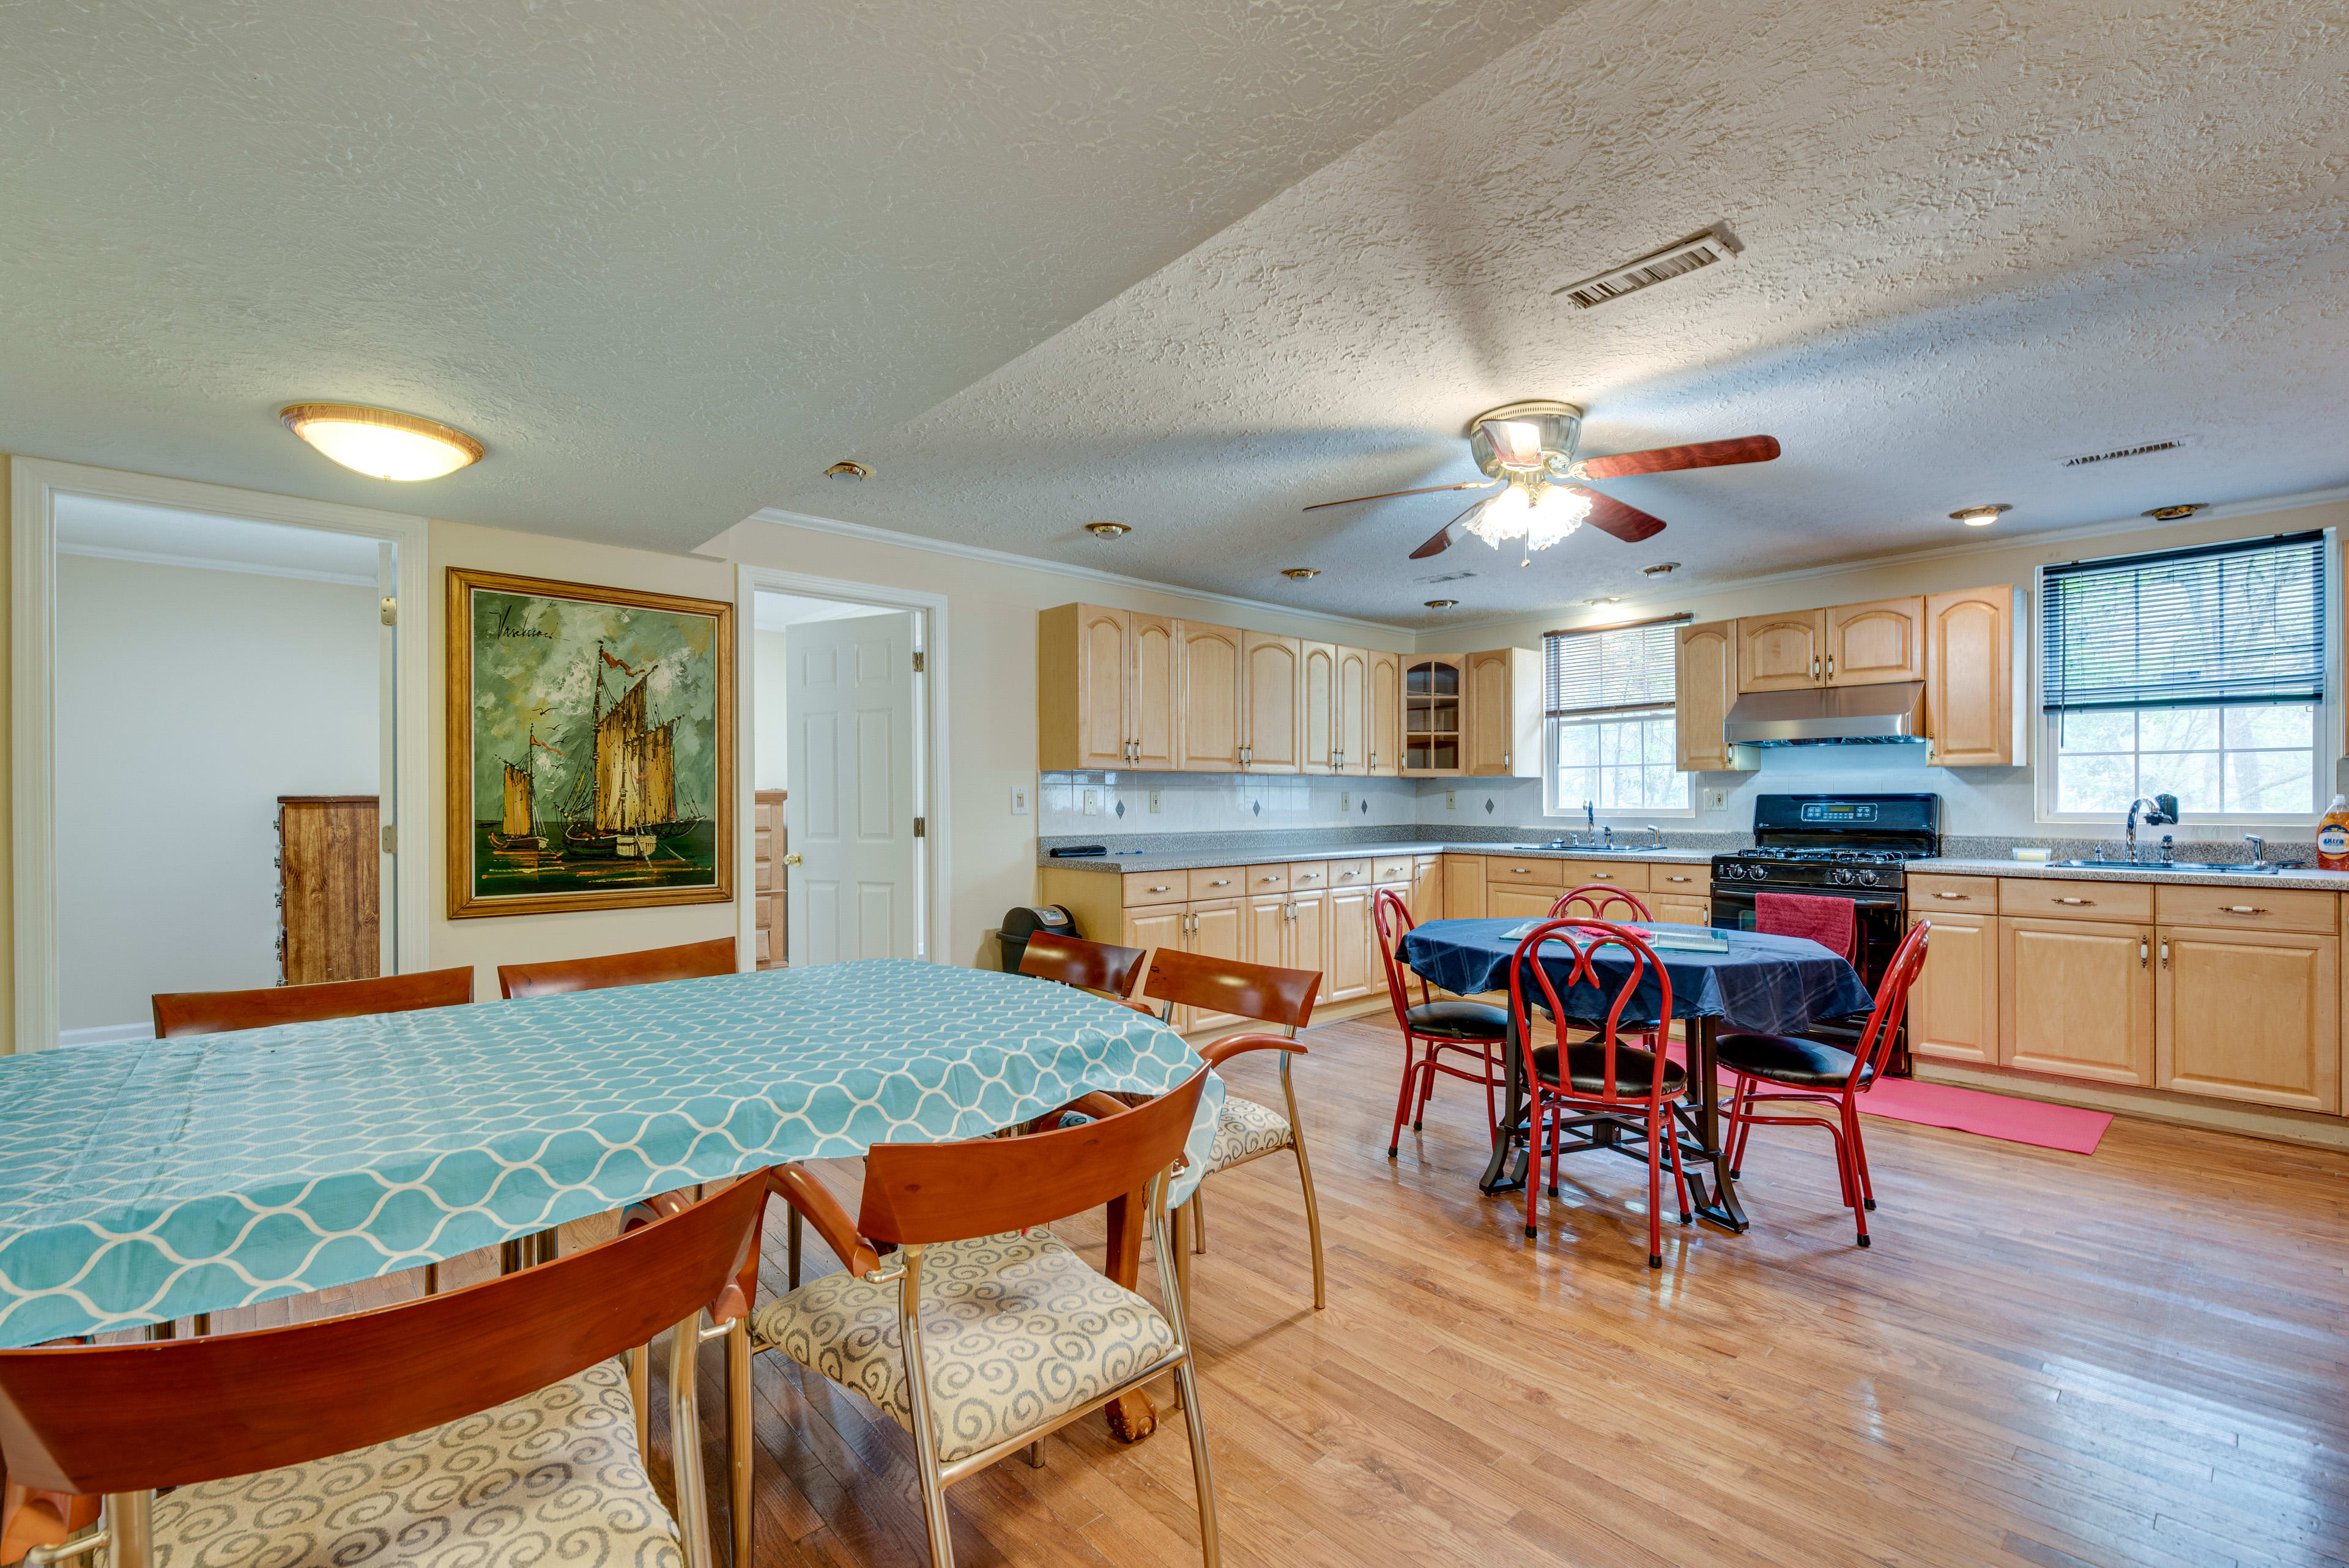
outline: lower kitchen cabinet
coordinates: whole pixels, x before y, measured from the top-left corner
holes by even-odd
[[[1557,888],[1533,888],[1491,884],[1485,890],[1485,917],[1492,919],[1537,919],[1546,917],[1561,894]]]
[[[2248,931],[2164,926],[2158,929],[2156,1085],[2162,1089],[2328,1113],[2340,1110],[2340,984],[2337,937],[2278,931]]]
[[[1908,1016],[1910,1051],[1917,1055],[1989,1064],[1999,1061],[2000,931],[1996,915],[1944,913],[1930,909],[1924,913],[1931,927],[1926,962],[1909,994]]]
[[[1370,886],[1333,889],[1328,896],[1328,948],[1321,997],[1330,1002],[1343,1002],[1368,994],[1372,988],[1373,966],[1371,908],[1375,890]],[[1376,977],[1383,984],[1381,971]]]
[[[1486,919],[1486,885],[1484,858],[1476,856],[1449,855],[1443,857],[1444,909],[1447,919]]]
[[[1414,859],[1413,882],[1405,896],[1413,923],[1445,918],[1444,857],[1423,856]]]
[[[1678,867],[1660,863],[1648,867],[1651,891],[1643,896],[1657,922],[1707,927],[1711,925],[1710,877],[1708,868],[1701,866]]]
[[[2154,1082],[2152,929],[2148,927],[2064,919],[2013,917],[2000,921],[2000,1063],[2016,1068],[2120,1085],[2148,1086]]]

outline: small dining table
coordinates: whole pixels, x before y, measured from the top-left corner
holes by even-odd
[[[1164,1023],[1097,997],[1031,977],[883,959],[0,1057],[0,1348],[156,1324],[412,1270],[676,1189],[799,1159],[861,1156],[875,1143],[961,1140],[1019,1124],[1092,1091],[1156,1096],[1198,1070],[1199,1055]],[[1211,1075],[1172,1194],[1181,1202],[1206,1168],[1225,1092]],[[1132,1286],[1140,1228],[1129,1220],[1110,1272]]]
[[[1848,961],[1806,939],[1647,922],[1621,922],[1635,930],[1706,934],[1723,942],[1723,950],[1653,950],[1671,986],[1671,1016],[1683,1022],[1694,1109],[1682,1119],[1690,1136],[1682,1153],[1713,1168],[1711,1190],[1701,1168],[1686,1171],[1695,1214],[1720,1227],[1740,1233],[1749,1227],[1731,1179],[1721,1124],[1715,1041],[1720,1026],[1761,1033],[1796,1033],[1816,1021],[1851,1014],[1870,1006],[1871,996]],[[1543,921],[1518,919],[1431,919],[1404,935],[1396,956],[1433,985],[1463,996],[1507,991],[1512,961],[1522,938]],[[1516,1189],[1524,1181],[1526,1094],[1519,1020],[1511,1012],[1505,1045],[1505,1101],[1498,1136],[1478,1187],[1488,1195]],[[1620,945],[1597,949],[1593,959],[1601,984],[1568,985],[1573,960],[1561,944],[1548,944],[1540,956],[1569,1018],[1585,1024],[1601,1024],[1630,974],[1633,956]],[[1657,1023],[1662,988],[1650,970],[1625,1012],[1621,1025]]]

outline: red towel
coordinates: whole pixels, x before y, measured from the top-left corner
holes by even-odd
[[[1851,957],[1856,929],[1855,905],[1849,898],[1759,891],[1755,892],[1756,927],[1761,933],[1808,939],[1847,960]]]

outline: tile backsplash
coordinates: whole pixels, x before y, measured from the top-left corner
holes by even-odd
[[[1107,773],[1046,773],[1040,776],[1038,832],[1041,837],[1096,836],[1107,840],[1127,836],[1185,833],[1409,826],[1418,821],[1421,782],[1398,779],[1111,772]]]

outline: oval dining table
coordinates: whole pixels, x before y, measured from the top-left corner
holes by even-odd
[[[1669,942],[1674,933],[1721,940],[1723,950],[1653,950],[1672,987],[1671,1016],[1682,1022],[1695,1104],[1679,1116],[1686,1134],[1682,1156],[1712,1168],[1711,1192],[1702,1168],[1687,1171],[1694,1212],[1713,1224],[1741,1234],[1749,1225],[1731,1179],[1721,1126],[1715,1042],[1720,1026],[1769,1033],[1797,1033],[1818,1020],[1841,1017],[1868,1008],[1872,998],[1848,961],[1806,939],[1651,922],[1619,922]],[[1438,919],[1423,922],[1402,939],[1396,956],[1433,985],[1463,996],[1508,991],[1510,962],[1523,937],[1544,921],[1520,919]],[[1519,1189],[1524,1179],[1526,1100],[1519,1023],[1512,1014],[1505,1041],[1505,1101],[1500,1132],[1478,1185],[1488,1195]],[[1631,954],[1620,946],[1598,950],[1594,959],[1603,984],[1568,985],[1573,962],[1563,948],[1553,945],[1540,955],[1560,998],[1576,1023],[1600,1024],[1630,974]],[[1625,1012],[1624,1023],[1656,1023],[1662,990],[1651,971]]]
[[[1034,978],[909,961],[876,960],[0,1057],[0,1348],[171,1322],[437,1263],[687,1186],[746,1175],[787,1160],[862,1156],[874,1143],[956,1140],[1020,1124],[1094,1090],[1155,1096],[1197,1071],[1198,1054],[1162,1022],[1092,995]],[[1172,1196],[1182,1202],[1206,1169],[1225,1091],[1211,1075]],[[1113,1213],[1109,1274],[1132,1288],[1138,1270],[1140,1226]]]

